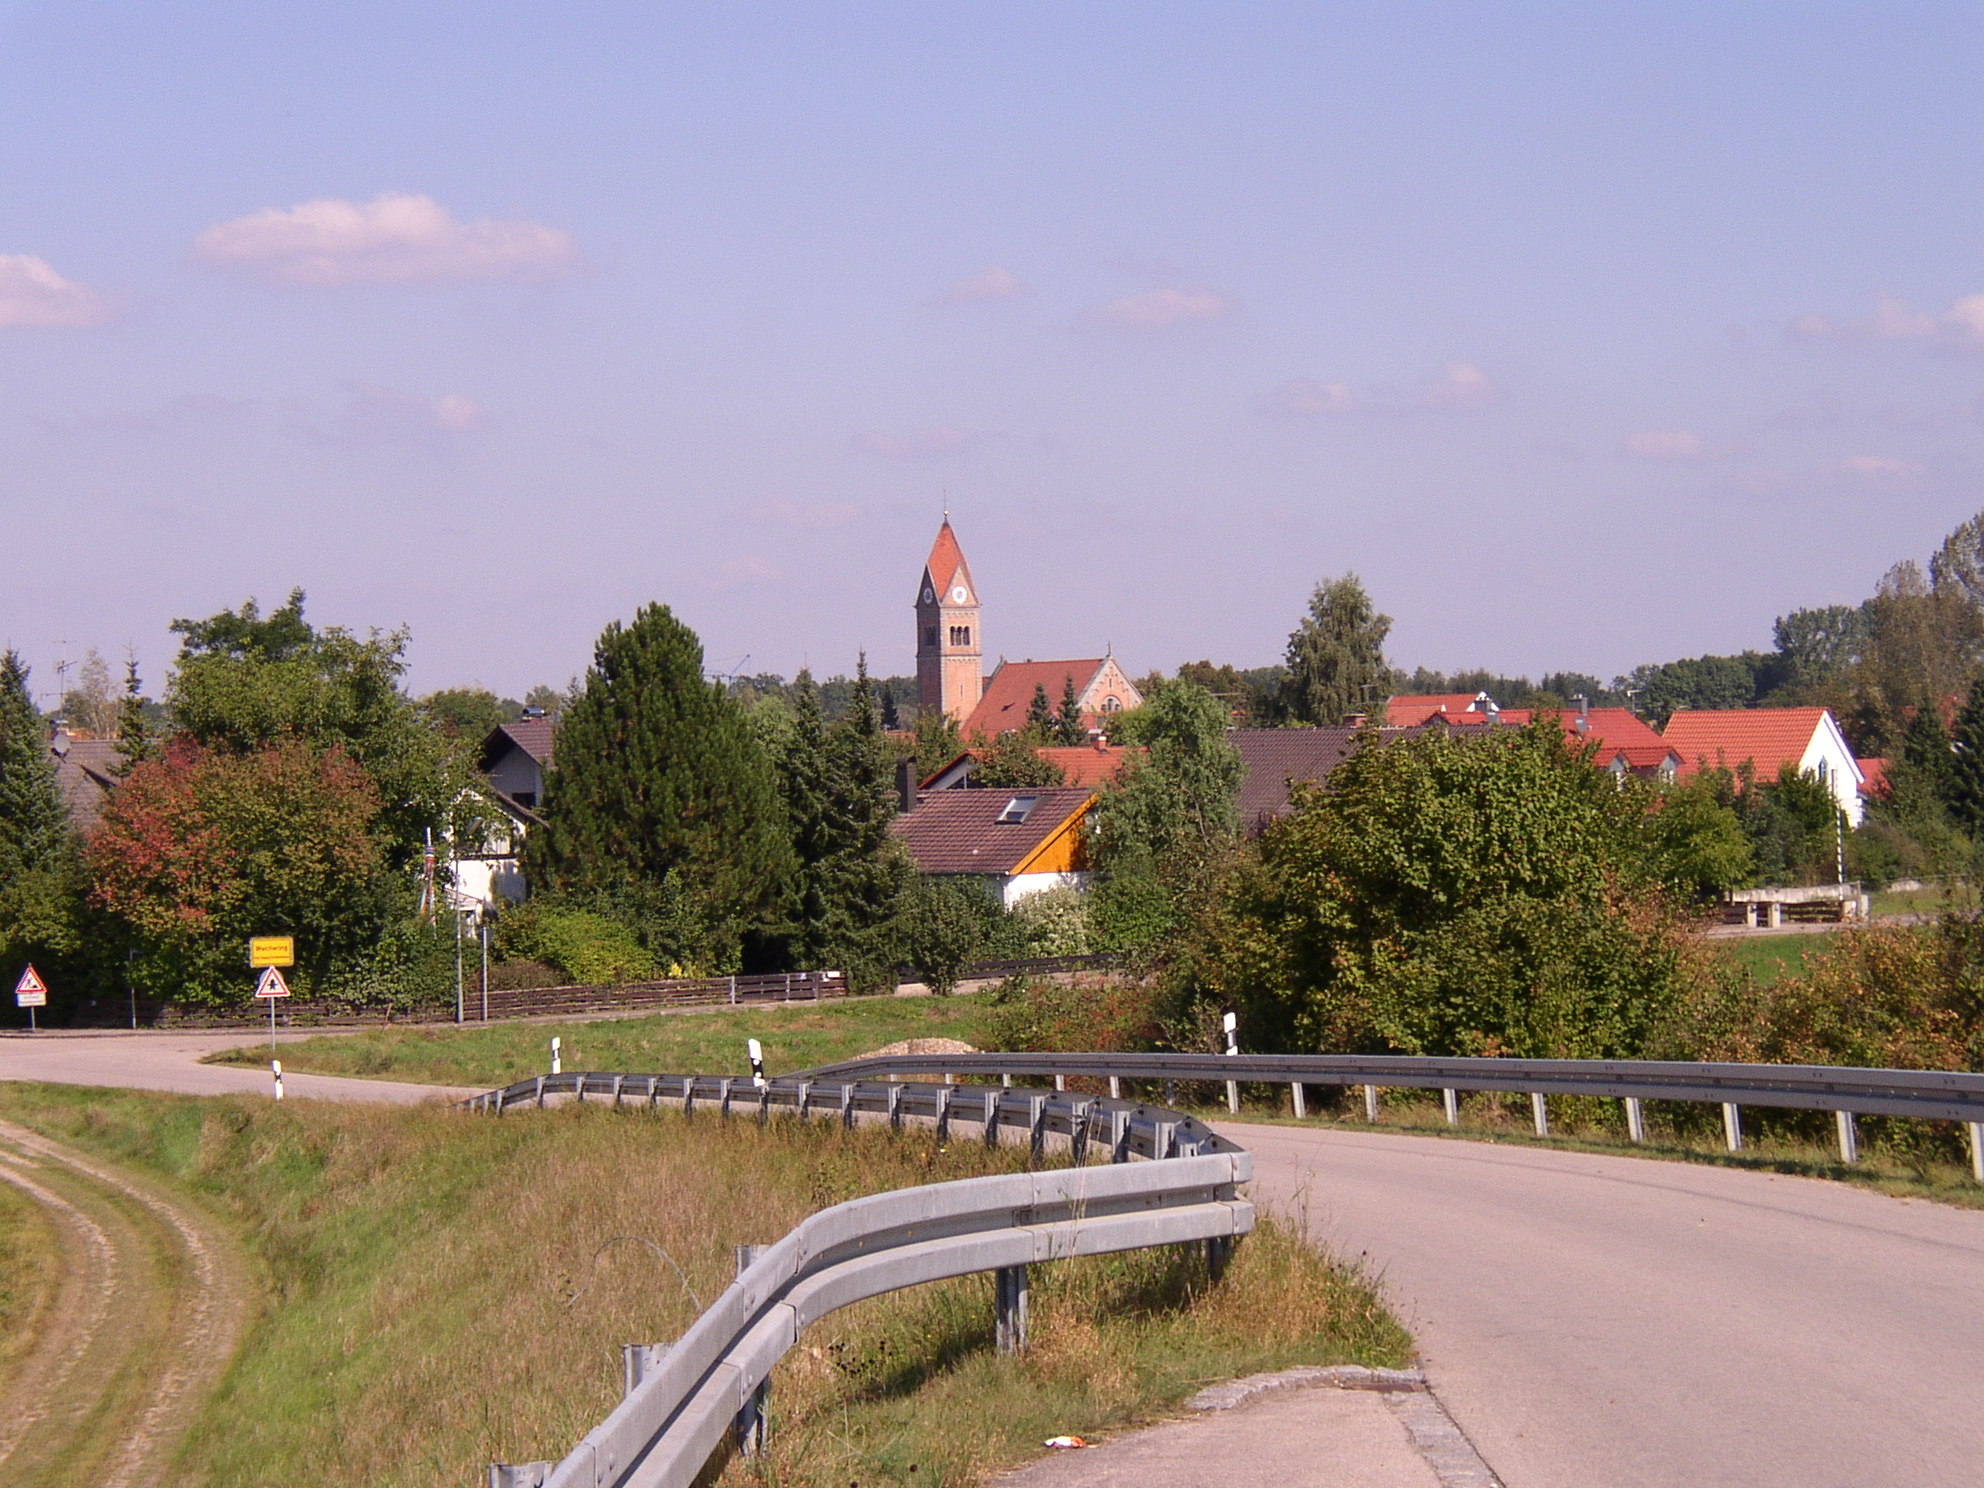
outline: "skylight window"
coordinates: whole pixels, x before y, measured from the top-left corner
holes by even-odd
[[[1034,795],[1023,795],[1011,798],[996,820],[999,824],[1023,823],[1040,798]]]

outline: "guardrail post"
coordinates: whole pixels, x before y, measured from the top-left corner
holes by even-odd
[[[801,1081],[799,1084],[796,1105],[797,1114],[803,1122],[809,1115],[809,1108],[810,1096],[813,1086],[813,1081]]]
[[[1122,1163],[1131,1160],[1130,1141],[1132,1126],[1132,1113],[1121,1110],[1111,1111],[1112,1130],[1111,1137],[1111,1163]]]
[[[575,1078],[575,1095],[578,1103],[583,1104],[585,1100],[586,1090],[586,1073],[578,1073]]]
[[[719,1113],[721,1118],[727,1120],[730,1115],[730,1111],[733,1081],[732,1077],[722,1077],[719,1082]]]
[[[854,1125],[854,1106],[855,1086],[851,1083],[843,1083],[840,1088],[840,1118],[843,1129],[852,1129]]]
[[[758,1108],[757,1117],[758,1123],[762,1126],[768,1123],[772,1090],[769,1081],[759,1084],[757,1091],[758,1097]]]
[[[1029,1096],[1030,1153],[1033,1158],[1038,1159],[1044,1154],[1044,1143],[1047,1101],[1045,1096]]]
[[[1209,1280],[1216,1283],[1222,1279],[1233,1255],[1235,1242],[1233,1236],[1213,1236],[1204,1241],[1204,1256]]]
[[[1533,1092],[1530,1096],[1535,1134],[1539,1137],[1547,1137],[1549,1133],[1548,1116],[1546,1098],[1541,1092]]]
[[[1056,1073],[1054,1077],[1054,1089],[1060,1093],[1065,1093],[1067,1089],[1066,1075],[1062,1073]]]
[[[999,1138],[1000,1107],[1001,1097],[997,1092],[988,1092],[983,1096],[982,1127],[982,1135],[984,1143],[988,1148],[997,1146]]]
[[[1734,1103],[1723,1102],[1722,1107],[1723,1123],[1727,1150],[1733,1153],[1742,1150],[1742,1138],[1740,1106]]]
[[[1291,1092],[1292,1106],[1294,1117],[1299,1120],[1306,1118],[1306,1092],[1303,1084],[1299,1081],[1291,1083]]]
[[[1375,1124],[1378,1120],[1378,1101],[1377,1086],[1369,1084],[1363,1086],[1364,1094],[1365,1113],[1367,1122]]]
[[[1001,1085],[1005,1088],[1011,1088],[1013,1084],[1013,1078],[1010,1072],[1002,1072],[1001,1077]]]
[[[1857,1128],[1854,1113],[1842,1110],[1835,1113],[1839,1149],[1841,1161],[1846,1164],[1856,1163],[1858,1154],[1857,1141]]]
[[[1121,1099],[1121,1082],[1119,1077],[1113,1075],[1108,1077],[1108,1091],[1110,1100]]]
[[[545,1076],[537,1076],[536,1081],[535,1097],[537,1106],[541,1109],[545,1103]]]
[[[1028,1267],[1023,1265],[995,1269],[995,1341],[999,1354],[1018,1354],[1027,1348],[1029,1290]]]
[[[938,1088],[936,1103],[936,1122],[935,1131],[937,1143],[942,1146],[948,1142],[950,1131],[950,1114],[954,1088],[947,1084]]]
[[[524,1464],[490,1464],[488,1471],[488,1488],[542,1488],[556,1464],[546,1461]]]
[[[625,1076],[617,1073],[613,1080],[613,1104],[616,1109],[622,1105],[622,1095]]]
[[[1225,1081],[1228,1110],[1230,1114],[1238,1116],[1240,1110],[1240,1102],[1238,1082],[1231,1080]]]
[[[683,1077],[681,1098],[683,1115],[687,1118],[693,1115],[695,1087],[695,1076]]]
[[[766,1413],[768,1405],[769,1379],[759,1383],[751,1392],[735,1420],[735,1429],[739,1454],[746,1457],[755,1456],[763,1447],[767,1431]],[[752,1244],[739,1244],[734,1251],[737,1275],[741,1276],[766,1247]]]
[[[1643,1143],[1645,1139],[1645,1129],[1643,1107],[1641,1099],[1637,1097],[1624,1097],[1624,1103],[1627,1121],[1629,1139],[1635,1143]]]
[[[892,1131],[900,1132],[902,1128],[902,1113],[903,1089],[901,1085],[892,1082],[888,1087],[887,1102],[887,1111],[889,1123]]]
[[[1163,1102],[1165,1106],[1175,1109],[1177,1104],[1177,1081],[1167,1078],[1163,1083]]]
[[[1984,1183],[1984,1123],[1976,1122],[1966,1122],[1968,1134],[1973,1176],[1979,1183]]]
[[[1458,1127],[1458,1091],[1452,1088],[1444,1088],[1442,1092],[1443,1111],[1447,1124],[1451,1127]]]
[[[648,1344],[631,1343],[623,1345],[623,1396],[632,1394],[648,1373],[658,1366],[673,1345],[669,1344]]]
[[[1091,1113],[1093,1109],[1093,1102],[1081,1102],[1073,1107],[1070,1122],[1071,1161],[1073,1166],[1082,1167],[1085,1163]]]

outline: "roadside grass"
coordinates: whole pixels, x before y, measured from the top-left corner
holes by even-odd
[[[1719,938],[1706,943],[1717,952],[1748,970],[1758,987],[1769,986],[1780,980],[1804,973],[1809,962],[1831,949],[1838,931]]]
[[[746,1039],[756,1037],[762,1041],[768,1071],[774,1075],[848,1058],[899,1040],[923,1037],[951,1037],[982,1046],[991,1021],[990,999],[861,997],[822,1002],[564,1023],[502,1023],[388,1028],[314,1037],[279,1045],[285,1070],[483,1088],[499,1086],[548,1071],[550,1038],[560,1037],[564,1069],[652,1073],[734,1073],[748,1070]],[[269,1058],[266,1045],[249,1044],[210,1056],[208,1062],[263,1066]]]
[[[388,1488],[477,1483],[487,1462],[559,1458],[618,1401],[621,1342],[672,1340],[733,1277],[733,1245],[774,1240],[814,1209],[868,1192],[1025,1167],[1024,1147],[937,1146],[927,1131],[735,1120],[575,1105],[492,1118],[451,1111],[0,1085],[0,1113],[193,1192],[237,1225],[260,1262],[267,1297],[244,1347],[186,1443],[177,1479],[223,1487],[350,1478]],[[991,1351],[991,1280],[977,1277],[919,1288],[833,1315],[808,1332],[773,1379],[771,1450],[753,1464],[727,1463],[723,1483],[960,1485],[1034,1453],[1047,1434],[1096,1432],[1150,1416],[1208,1379],[1301,1363],[1404,1363],[1411,1343],[1368,1286],[1269,1221],[1241,1245],[1225,1281],[1209,1287],[1196,1247],[1035,1267],[1030,1353],[1012,1360]]]
[[[1872,913],[1876,916],[1908,914],[1935,915],[1941,912],[1945,906],[1945,890],[1940,884],[1928,883],[1919,888],[1907,890],[1892,889],[1879,891],[1872,895]]]
[[[1830,1113],[1772,1111],[1758,1106],[1743,1108],[1743,1150],[1726,1151],[1718,1106],[1648,1101],[1643,1106],[1648,1141],[1636,1145],[1627,1138],[1622,1101],[1595,1097],[1550,1097],[1548,1108],[1551,1135],[1537,1138],[1527,1095],[1463,1094],[1459,1104],[1460,1125],[1448,1127],[1437,1091],[1382,1090],[1378,1125],[1364,1121],[1361,1091],[1347,1091],[1339,1102],[1317,1104],[1324,1092],[1311,1086],[1309,1116],[1296,1121],[1286,1087],[1244,1086],[1242,1115],[1229,1116],[1220,1095],[1181,1087],[1179,1107],[1214,1125],[1236,1122],[1427,1136],[1716,1166],[1840,1181],[1899,1198],[1932,1200],[1956,1207],[1984,1208],[1984,1187],[1973,1179],[1967,1159],[1950,1155],[1956,1137],[1940,1143],[1932,1132],[1950,1124],[1879,1118],[1859,1120],[1859,1161],[1849,1165],[1839,1160]]]
[[[20,1364],[36,1339],[36,1324],[55,1291],[56,1269],[60,1264],[54,1231],[39,1207],[15,1186],[0,1180],[0,1398],[4,1398]]]

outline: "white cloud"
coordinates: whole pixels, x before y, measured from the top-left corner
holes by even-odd
[[[111,318],[111,306],[103,296],[78,283],[64,279],[45,260],[34,256],[0,254],[0,327],[88,327],[102,324]]]
[[[1424,390],[1424,401],[1429,407],[1461,409],[1486,407],[1499,399],[1499,391],[1485,373],[1472,364],[1461,362],[1447,363],[1443,376]]]
[[[1877,301],[1875,312],[1868,323],[1868,333],[1879,339],[1922,339],[1934,336],[1938,328],[1935,318],[1916,310],[1897,298],[1882,295]]]
[[[1920,473],[1920,467],[1912,462],[1892,457],[1872,455],[1849,457],[1840,467],[1845,473],[1868,481],[1887,482],[1910,479]]]
[[[715,568],[704,581],[703,587],[710,592],[720,592],[781,582],[785,577],[782,570],[767,560],[754,555],[726,561]]]
[[[849,525],[864,516],[863,508],[851,502],[804,503],[788,500],[778,500],[754,508],[751,514],[754,520],[766,524],[808,530],[825,530]]]
[[[853,444],[857,451],[894,459],[916,459],[959,453],[977,441],[978,435],[970,431],[946,426],[915,431],[905,436],[897,436],[879,432],[865,432],[854,437]]]
[[[1294,415],[1321,415],[1346,413],[1359,409],[1360,403],[1349,384],[1339,381],[1327,382],[1315,379],[1296,379],[1286,384],[1270,396],[1269,404],[1271,411]]]
[[[1228,299],[1209,289],[1188,289],[1172,287],[1152,290],[1127,296],[1111,302],[1102,312],[1103,317],[1119,325],[1142,329],[1156,329],[1187,322],[1214,319],[1229,313],[1233,305]]]
[[[1800,314],[1787,323],[1787,330],[1801,339],[1855,341],[1939,341],[1984,347],[1984,293],[1959,297],[1941,317],[1916,309],[1903,300],[1889,296],[1878,297],[1873,314],[1864,320],[1843,320],[1816,313]]]
[[[367,204],[326,198],[289,208],[271,208],[207,228],[195,241],[194,256],[205,262],[283,283],[321,287],[361,284],[397,284],[465,279],[544,278],[568,272],[578,260],[578,246],[571,234],[523,219],[461,221],[429,197],[383,194]]]
[[[431,399],[424,395],[363,383],[352,383],[346,410],[333,428],[321,431],[331,437],[356,442],[461,434],[479,427],[486,419],[482,408],[466,396],[453,394]]]
[[[1955,301],[1947,318],[1952,330],[1966,340],[1984,345],[1984,294],[1975,294],[1962,297]]]
[[[1624,443],[1626,452],[1638,458],[1669,461],[1686,461],[1707,458],[1711,452],[1709,446],[1696,434],[1683,430],[1642,430],[1629,435]]]
[[[987,267],[982,273],[957,281],[939,298],[945,303],[971,303],[1007,299],[1022,294],[1026,288],[1011,271],[1002,266]]]

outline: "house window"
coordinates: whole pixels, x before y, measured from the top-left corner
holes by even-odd
[[[957,647],[968,647],[971,643],[969,625],[950,626],[950,645]]]
[[[1103,699],[1100,711],[1105,714],[1113,714],[1122,710],[1122,704],[1120,699],[1112,694]]]
[[[995,821],[1000,824],[1015,824],[1024,822],[1038,800],[1037,796],[1025,795],[1012,797]]]

